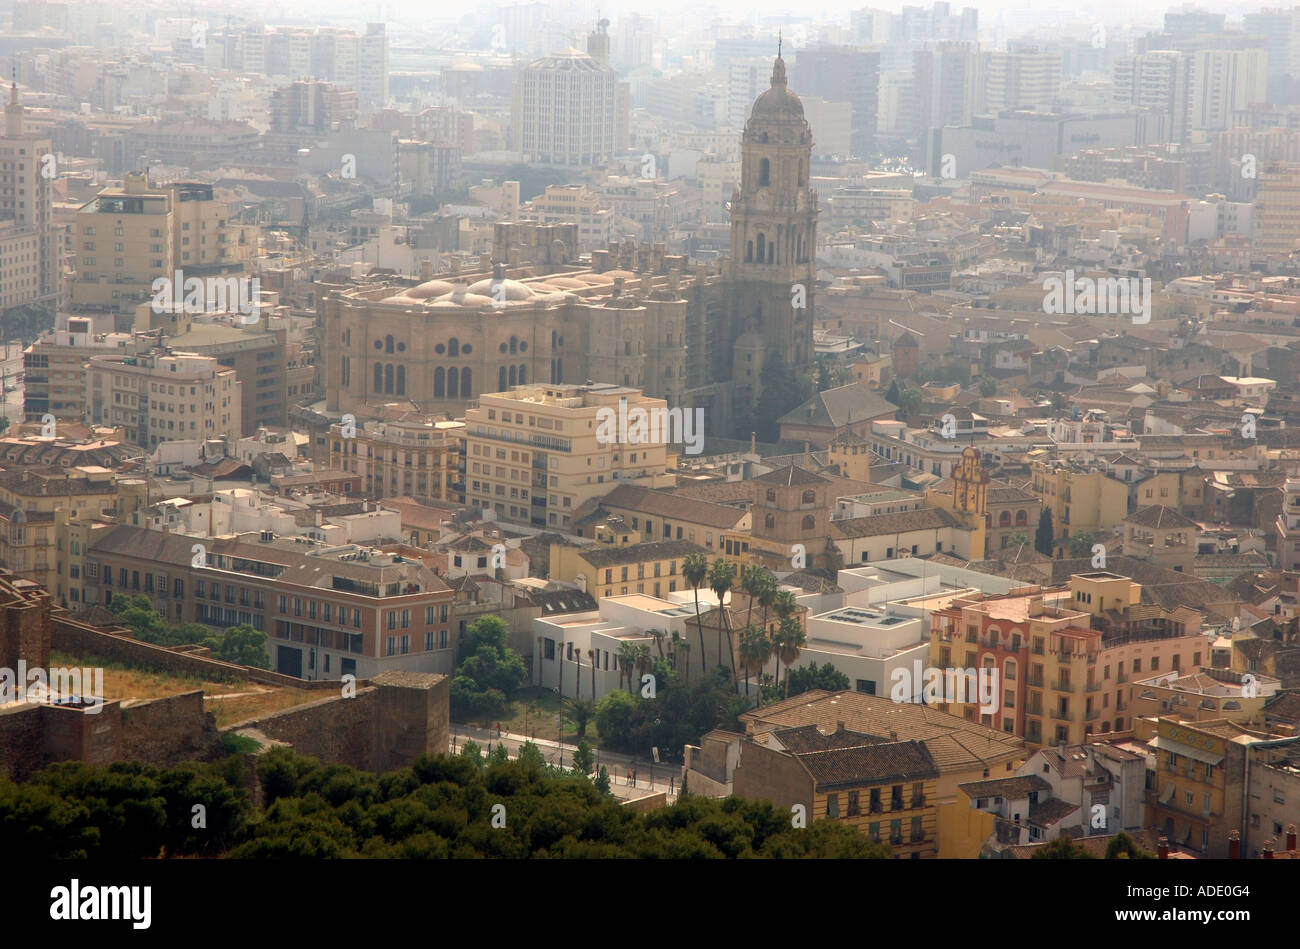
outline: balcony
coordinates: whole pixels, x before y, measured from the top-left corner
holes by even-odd
[[[1069,679],[1052,680],[1051,687],[1052,690],[1070,693],[1073,693],[1074,689]]]
[[[913,809],[925,808],[926,804],[926,797],[923,795],[912,796],[910,807]]]
[[[1031,674],[1026,681],[1029,687],[1038,688],[1042,688],[1044,680],[1042,675],[1033,675]]]
[[[1075,719],[1074,713],[1058,709],[1053,711],[1051,716],[1054,720],[1072,723]]]

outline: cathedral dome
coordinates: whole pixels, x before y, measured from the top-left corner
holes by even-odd
[[[751,109],[750,122],[799,121],[804,119],[804,108],[798,96],[788,90],[784,61],[779,55],[775,60],[771,80],[771,86],[756,99]]]

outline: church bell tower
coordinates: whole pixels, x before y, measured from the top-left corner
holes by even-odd
[[[813,365],[813,328],[815,301],[817,195],[810,187],[812,137],[800,98],[788,89],[784,60],[778,54],[773,67],[769,88],[756,99],[742,137],[741,181],[732,196],[730,266],[734,304],[733,380],[737,383],[737,398],[756,398],[759,386],[756,365],[777,354],[798,371],[810,371]]]

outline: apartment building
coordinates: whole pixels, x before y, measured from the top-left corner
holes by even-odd
[[[361,545],[322,548],[300,539],[277,538],[271,531],[202,539],[126,525],[102,525],[90,531],[80,562],[79,596],[82,603],[108,603],[114,594],[146,596],[172,622],[198,622],[218,629],[244,623],[269,634],[272,667],[281,673],[308,679],[336,679],[349,674],[365,679],[392,669],[450,674],[454,665],[453,596],[451,589],[423,564]],[[203,553],[193,552],[199,542]]]
[[[1006,51],[986,52],[984,64],[986,108],[989,113],[996,113],[1009,109],[1050,107],[1059,96],[1062,58],[1059,50],[1050,50],[1033,45],[1011,42]]]
[[[997,670],[1000,694],[998,710],[980,717],[985,724],[1025,738],[1032,746],[1085,742],[1089,736],[1133,729],[1134,679],[1145,673],[1193,669],[1209,661],[1209,642],[1201,633],[1201,613],[1183,606],[1170,610],[1141,603],[1141,584],[1112,573],[1097,571],[1073,576],[1067,590],[956,599],[948,609],[934,611],[931,628],[931,664],[941,669]],[[975,704],[967,701],[941,704],[940,708],[973,719],[980,713]]]
[[[1297,248],[1297,239],[1294,223],[1300,216],[1300,163],[1274,162],[1258,169],[1258,183],[1252,218],[1252,234],[1253,250],[1256,255],[1288,255]]]
[[[75,268],[70,285],[72,305],[126,311],[152,294],[152,284],[156,278],[173,278],[175,237],[170,191],[152,185],[145,174],[127,173],[120,187],[106,188],[78,211],[73,225]]]
[[[241,435],[241,383],[234,369],[221,366],[216,358],[155,348],[134,355],[95,355],[89,359],[85,375],[85,402],[88,422],[121,428],[129,441],[150,449],[163,441],[222,439],[233,445]]]
[[[1052,523],[1058,550],[1065,547],[1073,533],[1106,531],[1120,524],[1128,513],[1128,486],[1098,468],[1086,468],[1052,459],[1038,459],[1031,463],[1032,491],[1052,513]]]
[[[114,319],[110,314],[87,313],[73,315],[62,311],[57,315],[53,331],[33,341],[24,351],[24,414],[28,420],[41,420],[47,412],[59,420],[81,420],[85,414],[84,389],[84,365],[91,356],[126,352],[132,350],[132,334],[113,332]]]
[[[512,150],[520,152],[523,161],[566,166],[599,165],[614,158],[626,147],[629,107],[629,86],[618,81],[618,74],[608,63],[570,47],[534,61],[521,70],[513,88],[511,142]]]
[[[330,425],[327,467],[358,475],[366,497],[408,496],[460,502],[465,498],[458,487],[460,466],[466,427],[464,422],[418,416],[392,420]]]
[[[63,554],[57,531],[58,516],[69,512],[86,517],[97,517],[103,512],[127,511],[144,504],[146,486],[143,480],[119,478],[112,470],[97,464],[64,467],[51,465],[13,466],[0,471],[0,561],[16,575],[37,582],[64,603],[65,589],[58,576]]]
[[[23,108],[15,82],[11,86],[9,101],[5,108],[5,133],[0,138],[0,277],[0,307],[5,308],[31,303],[57,304],[62,291],[62,243],[54,228],[52,188],[57,172],[50,137],[39,131],[26,131]]]
[[[676,450],[664,437],[641,443],[631,442],[598,423],[602,411],[630,419],[634,410],[665,412],[666,401],[646,397],[639,389],[611,385],[534,384],[479,396],[478,406],[465,412],[466,503],[494,510],[499,520],[567,530],[572,525],[575,512],[587,501],[607,493],[615,482],[629,482],[649,488],[673,487]],[[632,433],[625,423],[619,427],[623,437]]]
[[[748,534],[752,514],[735,507],[620,483],[596,501],[590,517],[579,516],[574,523],[574,533],[580,537],[593,537],[601,540],[600,525],[610,523],[610,517],[620,520],[618,534],[628,543],[675,540],[700,544],[711,557],[723,553],[731,557],[748,553]]]
[[[548,185],[544,193],[535,197],[521,208],[523,215],[545,224],[577,222],[579,242],[577,250],[581,252],[607,248],[610,242],[615,214],[612,210],[603,206],[599,198],[582,185]]]

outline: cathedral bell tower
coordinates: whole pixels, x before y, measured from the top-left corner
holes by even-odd
[[[788,90],[784,60],[778,54],[773,67],[769,89],[756,98],[742,137],[741,182],[732,195],[730,265],[734,304],[732,314],[735,336],[733,378],[737,384],[737,396],[756,398],[759,385],[754,357],[779,355],[794,368],[808,372],[813,366],[813,338],[817,195],[810,187],[812,137],[800,98]]]

